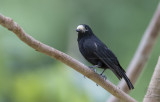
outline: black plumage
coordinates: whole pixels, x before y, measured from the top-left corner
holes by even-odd
[[[76,30],[78,33],[78,41],[79,49],[80,51],[87,61],[88,61],[95,66],[91,66],[94,67],[96,67],[104,69],[102,73],[101,72],[101,76],[105,70],[108,69],[112,70],[115,75],[116,75],[119,80],[123,78],[126,82],[129,88],[130,89],[134,89],[133,85],[132,84],[126,75],[124,70],[119,63],[118,59],[117,58],[108,47],[95,36],[91,29],[88,25],[82,24],[83,25],[79,25]]]

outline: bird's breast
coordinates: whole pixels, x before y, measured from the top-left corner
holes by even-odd
[[[85,39],[81,40],[78,42],[79,48],[79,49],[81,53],[87,61],[88,61],[94,65],[96,65],[99,59],[98,58],[94,53],[95,49],[96,51],[97,46],[98,45],[94,42],[88,39],[87,41],[86,39],[84,40]]]

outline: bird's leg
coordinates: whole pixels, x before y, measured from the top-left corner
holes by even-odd
[[[89,68],[91,68],[95,73],[96,71],[95,67],[96,68],[100,66],[99,65],[95,65],[93,66],[89,66]]]
[[[99,65],[95,65],[93,66],[87,66],[90,68],[96,73],[96,69],[93,69],[101,66]],[[83,77],[86,78],[86,76]]]
[[[100,75],[101,76],[104,78],[105,81],[107,78],[105,75],[102,74],[104,73],[106,69],[104,69]]]
[[[99,65],[95,65],[93,66],[89,66],[89,68],[94,68],[101,67]]]
[[[89,68],[93,69],[94,72],[96,72],[96,69],[93,68],[98,68],[102,66],[101,62],[97,62],[99,63],[97,65],[89,66]]]
[[[100,75],[102,75],[106,69],[104,69]]]

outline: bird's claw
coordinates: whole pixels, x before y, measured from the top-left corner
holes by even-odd
[[[88,67],[91,69],[96,73],[97,72],[96,69],[95,69],[91,66]]]
[[[100,74],[100,76],[105,80],[108,78],[104,75]],[[97,82],[96,85],[98,86]]]
[[[96,69],[91,69],[96,73],[97,72]]]
[[[89,68],[93,68],[93,66],[88,66]]]
[[[100,76],[105,80],[108,78],[104,75],[100,74]]]

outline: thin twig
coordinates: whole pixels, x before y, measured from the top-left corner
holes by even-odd
[[[144,34],[144,36],[143,36],[139,46],[129,66],[127,70],[127,75],[133,84],[135,84],[135,83],[143,69],[144,69],[144,65],[145,65],[150,55],[154,45],[155,45],[156,40],[159,34],[160,28],[160,5],[159,3],[157,10],[156,10],[154,15],[149,25]],[[123,80],[119,83],[118,87],[119,86],[124,92],[129,93],[129,91],[124,80]],[[116,97],[112,96],[111,97],[107,102],[118,102],[118,99]]]
[[[143,102],[160,102],[160,56],[159,59],[154,71],[153,75],[151,80],[146,94],[144,98]]]
[[[10,18],[6,17],[1,14],[0,15],[0,23],[2,26],[15,33],[19,38],[21,40],[28,45],[37,51],[38,51],[58,60],[59,60],[67,65],[71,67],[85,76],[92,80],[96,83],[104,88],[104,89],[124,102],[136,102],[136,100],[131,97],[130,96],[126,94],[117,87],[107,80],[106,80],[89,68],[75,59],[64,53],[57,50],[56,49],[42,43],[38,41],[26,33],[24,31],[19,25]]]

